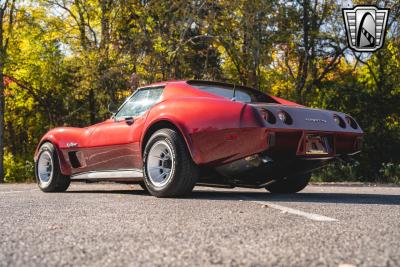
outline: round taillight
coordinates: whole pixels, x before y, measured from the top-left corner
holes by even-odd
[[[354,119],[348,116],[345,117],[347,123],[354,129],[357,129],[358,127],[358,125]]]
[[[268,114],[267,110],[263,109],[260,109],[260,113],[262,118],[265,120],[269,119],[268,118]]]
[[[260,111],[262,116],[264,120],[271,124],[272,124],[276,123],[276,119],[273,113],[270,111],[266,109],[261,109]]]
[[[334,120],[336,124],[340,126],[341,128],[345,128],[346,126],[346,125],[343,119],[337,115],[335,114],[333,117]]]
[[[280,112],[278,113],[278,117],[281,121],[285,121],[286,120],[286,116],[284,112]]]
[[[293,122],[292,118],[290,116],[287,112],[280,110],[282,111],[278,111],[277,115],[279,119],[280,120],[286,124],[292,124]]]

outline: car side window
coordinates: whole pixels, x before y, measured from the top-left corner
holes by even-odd
[[[158,87],[156,88],[147,88],[139,89],[121,108],[118,112],[115,117],[117,118],[130,117],[134,117],[139,116],[148,110],[157,103],[158,103],[161,97],[164,87]]]

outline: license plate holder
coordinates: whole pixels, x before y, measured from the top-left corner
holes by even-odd
[[[324,136],[316,134],[307,134],[305,137],[304,141],[305,153],[307,155],[328,155],[332,153],[332,147],[330,143],[330,139],[328,136]]]

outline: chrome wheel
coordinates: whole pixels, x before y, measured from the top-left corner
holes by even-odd
[[[38,165],[37,174],[41,184],[45,185],[49,184],[53,175],[53,170],[54,166],[52,156],[50,152],[49,151],[45,151],[40,154],[38,161]]]
[[[149,152],[146,167],[149,179],[152,184],[156,187],[161,187],[167,184],[170,180],[172,176],[175,167],[175,163],[172,151],[172,149],[166,141],[162,140],[153,144]]]

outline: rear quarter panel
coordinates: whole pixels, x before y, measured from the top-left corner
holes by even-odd
[[[214,163],[218,164],[231,161],[266,149],[266,145],[262,143],[265,138],[266,133],[259,121],[256,120],[254,114],[258,114],[253,107],[247,105],[239,102],[234,102],[223,98],[195,97],[169,98],[155,106],[150,110],[145,129],[160,121],[169,121],[178,127],[185,139],[193,159],[195,163],[200,164]]]

